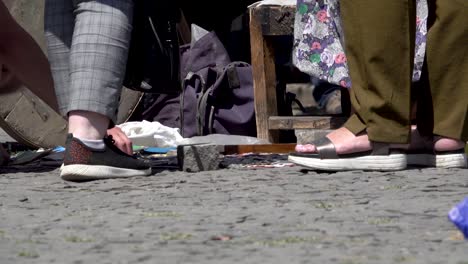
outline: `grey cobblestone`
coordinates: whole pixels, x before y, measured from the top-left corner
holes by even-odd
[[[448,211],[468,193],[468,169],[439,170],[435,169],[415,169],[398,172],[376,173],[358,171],[329,174],[302,170],[298,167],[270,169],[228,169],[196,173],[163,171],[151,177],[100,181],[77,184],[65,182],[59,179],[57,170],[49,171],[31,170],[24,172],[20,170],[3,170],[0,176],[0,263],[269,263],[445,263],[466,264],[468,260],[467,243],[447,218]]]
[[[181,170],[187,172],[198,172],[203,171],[218,170],[221,158],[219,153],[220,147],[216,145],[210,144],[195,144],[193,145],[184,145],[178,146],[177,150],[178,162]]]

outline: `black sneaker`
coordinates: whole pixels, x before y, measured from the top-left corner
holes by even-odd
[[[104,138],[105,149],[94,149],[87,146],[78,139],[69,134],[66,141],[66,151],[60,175],[62,179],[70,181],[83,181],[114,178],[121,178],[137,176],[147,176],[151,174],[151,168],[150,163],[131,156],[125,153],[115,146],[111,136]]]

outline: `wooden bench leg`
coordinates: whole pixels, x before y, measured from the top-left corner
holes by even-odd
[[[251,52],[253,76],[254,93],[255,109],[256,113],[257,135],[258,138],[268,140],[272,143],[279,142],[278,131],[271,131],[269,128],[269,116],[277,116],[278,112],[277,105],[275,61],[273,46],[264,36],[262,32],[262,18],[260,10],[255,8],[250,8],[250,32]]]

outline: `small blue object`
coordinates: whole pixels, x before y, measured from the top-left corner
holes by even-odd
[[[161,148],[157,147],[147,147],[149,148],[145,148],[142,150],[146,153],[157,154],[165,154],[170,151],[176,149],[176,147]]]
[[[62,146],[58,146],[56,147],[51,151],[56,152],[64,152],[65,150],[66,149]]]
[[[468,197],[465,197],[465,199],[451,209],[448,215],[449,220],[453,222],[460,230],[463,234],[466,240],[467,238],[468,240]]]

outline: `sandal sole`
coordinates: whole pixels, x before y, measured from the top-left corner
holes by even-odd
[[[288,159],[289,161],[302,166],[318,170],[331,171],[344,171],[353,170],[376,171],[396,171],[405,169],[407,166],[407,158],[406,154],[397,153],[399,154],[393,154],[381,156],[377,155],[371,156],[372,155],[350,158],[327,159],[323,159],[299,156],[289,155]]]
[[[468,168],[468,163],[466,154],[459,153],[457,154],[407,154],[408,165],[421,166],[441,168]]]

